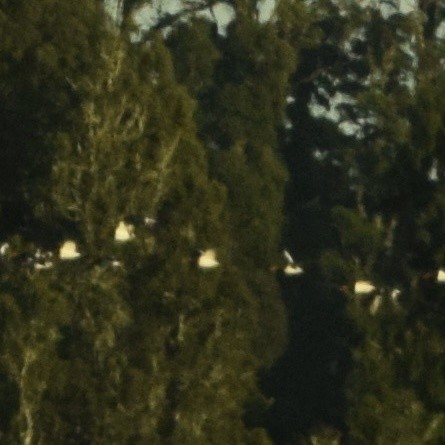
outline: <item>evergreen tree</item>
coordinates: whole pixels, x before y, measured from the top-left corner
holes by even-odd
[[[257,370],[270,363],[282,341],[282,313],[272,275],[247,273],[237,255],[236,211],[228,202],[228,185],[222,184],[223,172],[210,179],[207,155],[197,137],[192,103],[185,89],[176,83],[170,58],[161,36],[154,33],[145,45],[133,45],[125,31],[117,35],[98,2],[91,3],[86,22],[84,8],[71,8],[66,14],[84,31],[67,38],[64,32],[52,34],[51,22],[61,23],[62,12],[51,1],[38,17],[50,43],[54,61],[44,74],[59,81],[48,86],[50,101],[34,118],[40,133],[36,146],[44,148],[43,170],[32,176],[33,161],[22,166],[27,178],[17,177],[17,193],[25,186],[36,194],[23,193],[29,216],[18,215],[28,239],[10,238],[10,252],[3,257],[5,267],[2,273],[2,343],[1,370],[4,381],[0,394],[3,400],[13,399],[1,427],[6,443],[214,443],[270,443],[266,433],[253,422],[246,426],[244,416],[246,402],[258,399]],[[259,236],[273,236],[266,248],[269,253],[280,233],[277,226],[284,172],[267,145],[261,150],[257,143],[249,156],[265,172],[271,164],[276,184],[268,195],[277,210],[257,232]],[[37,247],[59,247],[66,238],[75,238],[81,257],[70,262],[55,258],[49,270],[37,270],[32,258]],[[147,216],[157,220],[154,230],[136,226],[134,240],[120,244],[113,242],[113,232],[119,222],[130,215]],[[261,217],[267,209],[254,194],[264,180],[255,170],[249,171],[247,159],[234,177],[244,177],[249,186],[244,203]],[[26,74],[26,63],[9,63],[1,82],[11,90],[18,75],[23,76],[23,95],[33,84],[33,73]],[[35,17],[24,12],[40,6],[35,2],[12,6],[4,1],[5,26],[12,26],[14,13],[31,26]],[[202,271],[193,259],[195,249],[216,248],[220,269]],[[271,325],[278,332],[272,345],[262,330]],[[64,65],[65,54],[70,54],[80,64]],[[39,51],[39,45],[28,48],[31,60]],[[238,169],[229,156],[225,165]],[[121,265],[114,265],[108,257],[120,259]],[[13,110],[20,110],[18,100],[10,105]],[[1,49],[9,56],[14,51],[7,47]],[[46,122],[46,116],[54,115],[55,121]],[[253,272],[254,255],[248,261]]]
[[[216,34],[212,25],[201,19],[177,27],[168,40],[174,59],[177,76],[187,87],[198,103],[196,114],[200,136],[206,143],[211,164],[211,174],[226,186],[228,202],[227,226],[230,234],[231,262],[239,270],[237,274],[242,281],[253,319],[245,319],[246,328],[256,336],[250,347],[257,357],[256,368],[269,366],[281,352],[284,344],[285,324],[274,278],[268,269],[276,261],[281,236],[283,192],[286,175],[277,152],[277,130],[283,119],[287,79],[293,67],[293,59],[290,48],[276,32],[273,23],[260,24],[255,17],[240,7],[233,22],[229,25],[225,36]],[[247,408],[248,412],[246,420],[252,425],[260,424],[268,403],[252,391]]]
[[[290,320],[289,344],[285,355],[276,363],[264,384],[267,392],[277,400],[270,412],[269,429],[277,443],[305,443],[304,435],[310,441],[322,440],[323,434],[330,438],[329,425],[333,429],[342,427],[345,404],[343,385],[350,365],[349,348],[354,339],[352,323],[346,320],[344,310],[345,303],[338,289],[350,272],[352,265],[337,254],[338,242],[331,209],[351,199],[347,175],[338,159],[351,150],[353,141],[342,133],[336,124],[322,115],[319,109],[329,109],[332,99],[343,86],[345,71],[350,69],[350,83],[343,88],[356,88],[363,73],[363,67],[355,62],[346,45],[357,25],[358,15],[353,5],[345,12],[337,2],[314,2],[311,8],[297,2],[283,2],[277,18],[277,25],[281,33],[292,43],[299,63],[291,79],[287,110],[287,122],[281,128],[280,143],[290,178],[286,198],[286,212],[287,222],[284,232],[284,240],[289,249],[304,266],[305,275],[295,280],[281,282]]]
[[[437,444],[445,442],[444,329],[444,289],[436,275],[444,263],[444,203],[445,79],[442,73],[444,8],[439,1],[423,1],[408,15],[391,2],[368,5],[330,0],[278,2],[269,22],[259,21],[260,1],[229,1],[235,15],[224,35],[218,34],[215,22],[197,12],[212,11],[213,1],[182,2],[179,12],[159,15],[151,29],[135,38],[134,16],[150,1],[117,1],[120,17],[109,18],[102,1],[60,4],[52,0],[0,1],[0,138],[3,180],[0,187],[1,235],[9,243],[0,247],[0,442],[7,444],[268,444],[272,443]],[[304,266],[304,275],[292,278],[278,273],[284,247]],[[75,241],[80,257],[69,261],[59,257],[56,250],[68,239]],[[365,296],[354,291],[357,280],[370,280],[375,290]],[[204,269],[199,259],[204,251],[216,254],[214,268]],[[114,240],[115,229],[122,224],[132,233],[127,242]]]
[[[297,73],[305,84],[291,108],[292,130],[298,137],[298,145],[291,139],[288,161],[289,166],[305,165],[305,171],[289,169],[295,184],[291,190],[296,217],[293,221],[296,227],[309,227],[299,245],[302,250],[308,245],[308,253],[315,262],[314,276],[325,285],[308,284],[292,297],[300,303],[294,324],[305,333],[313,324],[321,343],[314,340],[303,341],[303,334],[297,329],[298,352],[307,360],[295,362],[297,373],[309,368],[321,391],[304,397],[301,389],[307,387],[300,381],[295,384],[294,398],[288,404],[295,409],[301,399],[309,415],[304,424],[299,410],[303,430],[315,422],[329,423],[341,428],[345,419],[345,435],[355,443],[439,443],[442,439],[442,407],[426,397],[422,383],[430,356],[438,359],[435,347],[414,349],[413,336],[427,337],[434,346],[442,335],[429,321],[440,294],[440,286],[425,283],[423,276],[441,265],[441,229],[432,236],[427,220],[440,208],[434,149],[441,120],[442,105],[430,103],[424,88],[431,89],[431,76],[423,85],[413,79],[425,79],[425,71],[417,72],[416,57],[422,45],[422,30],[417,13],[405,15],[396,10],[383,12],[379,7],[357,8],[350,4],[349,14],[333,3],[324,2],[328,16],[316,23],[326,36],[310,53],[323,62],[304,75]],[[331,106],[339,92],[344,95],[337,100],[336,108],[352,137],[345,138],[325,120],[314,117],[314,102]],[[353,372],[348,376],[346,418],[338,409],[342,400],[341,392],[337,392],[334,401],[310,411],[312,401],[328,400],[328,386],[342,384],[350,366]],[[354,282],[360,279],[371,279],[380,294],[367,299],[352,292]],[[323,338],[319,331],[327,326],[319,321],[330,303],[341,318],[330,328],[336,332]],[[335,187],[314,184],[313,177],[305,172],[322,171],[326,181],[335,172]],[[337,351],[333,368],[326,366],[333,353],[320,356],[331,341],[330,351]],[[320,366],[306,359],[309,352],[326,364]],[[401,298],[390,299],[396,287],[401,290]],[[317,220],[314,212],[327,225],[307,224]],[[326,412],[327,405],[337,407],[337,412]],[[330,380],[326,375],[332,371],[339,378]],[[309,310],[301,304],[311,298]],[[352,363],[348,357],[348,348],[353,350]],[[427,58],[430,67],[435,65],[433,58]],[[296,150],[301,140],[305,142],[301,150]],[[312,314],[309,326],[303,323]],[[319,297],[311,294],[318,287]],[[295,434],[295,426],[286,434]],[[336,21],[345,25],[333,27]],[[315,91],[307,88],[307,80]],[[435,312],[434,319],[442,318]],[[355,335],[348,327],[354,326]]]
[[[383,297],[388,302],[377,312],[377,320],[363,318],[355,312],[352,316],[363,336],[354,354],[355,369],[349,381],[349,398],[350,404],[348,419],[352,439],[360,443],[439,443],[443,438],[443,406],[433,401],[441,398],[439,390],[433,399],[427,397],[422,383],[431,355],[438,359],[436,370],[442,366],[434,346],[442,335],[434,323],[426,322],[435,312],[434,318],[441,318],[430,300],[425,305],[425,300],[439,298],[441,288],[424,283],[424,273],[441,265],[441,234],[425,227],[431,208],[437,208],[440,197],[440,182],[433,179],[435,142],[443,107],[429,101],[425,87],[431,89],[430,79],[426,82],[416,82],[425,67],[415,64],[414,57],[423,45],[421,28],[416,14],[404,15],[394,10],[386,18],[377,10],[369,10],[372,18],[365,34],[366,49],[365,53],[371,70],[371,75],[367,91],[358,96],[359,111],[366,124],[360,148],[355,157],[357,211],[369,220],[374,219],[375,232],[383,230],[384,242],[372,256],[366,255],[368,266],[366,273],[383,289]],[[401,301],[395,306],[404,313],[403,317],[397,316],[389,298],[389,289],[398,286],[402,292]],[[430,339],[421,346],[413,343],[412,335]],[[413,354],[422,360],[410,358]],[[369,376],[369,385],[363,384]],[[379,372],[374,367],[378,362]],[[363,404],[365,398],[369,403]]]
[[[58,5],[51,0],[40,2],[11,2],[6,0],[1,3],[2,13],[0,27],[2,37],[0,79],[1,103],[0,120],[1,124],[2,168],[1,200],[2,206],[2,232],[13,232],[19,225],[28,224],[46,196],[45,186],[51,166],[52,153],[51,146],[46,139],[47,134],[69,123],[65,111],[77,106],[78,97],[70,87],[69,80],[76,82],[82,76],[95,69],[94,48],[105,28],[105,22],[100,20],[102,10],[94,1],[87,1],[83,7],[74,4]]]

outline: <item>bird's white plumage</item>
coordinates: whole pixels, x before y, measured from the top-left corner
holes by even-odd
[[[220,264],[216,259],[216,253],[214,249],[209,249],[201,252],[197,263],[200,268],[205,269],[214,268],[220,265]]]
[[[443,269],[439,269],[437,273],[437,282],[441,283],[445,283],[445,271]]]
[[[295,263],[293,258],[290,253],[286,250],[285,251],[284,249],[283,254],[287,262],[286,266],[282,269],[284,274],[289,276],[293,276],[302,274],[304,272],[303,268]]]
[[[284,249],[283,254],[287,262],[291,264],[294,264],[294,261],[292,257],[288,251]]]
[[[393,302],[397,302],[401,294],[401,290],[397,288],[393,288],[390,294],[391,299]]]
[[[42,262],[38,262],[34,263],[34,269],[37,270],[42,270],[49,269],[53,267],[53,262],[51,261],[46,261]]]
[[[304,272],[303,268],[295,264],[289,264],[284,267],[283,271],[285,275],[299,275],[303,273]]]
[[[381,295],[376,295],[373,300],[369,308],[369,311],[371,315],[375,315],[380,307],[382,303],[382,299],[383,300]]]
[[[357,294],[368,294],[372,292],[376,289],[374,285],[370,282],[368,281],[360,280],[355,282],[354,287],[354,293]]]
[[[120,242],[124,242],[129,241],[135,237],[134,230],[134,226],[131,224],[127,224],[123,221],[120,221],[117,226],[115,230],[115,240]]]
[[[82,255],[77,251],[77,247],[75,242],[71,240],[68,240],[63,243],[59,250],[59,253],[60,259],[65,260],[71,260],[79,258]]]
[[[149,217],[145,216],[147,217],[144,217],[144,225],[148,226],[149,227],[153,227],[157,223],[156,219]]]
[[[1,244],[0,249],[0,255],[2,256],[6,255],[6,254],[10,247],[9,243],[5,242]]]

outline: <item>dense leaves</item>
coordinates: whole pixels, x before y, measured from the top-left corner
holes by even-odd
[[[0,1],[0,236],[0,297],[0,442],[7,444],[252,444],[443,444],[445,440],[445,290],[442,279],[445,256],[445,186],[443,145],[445,141],[444,8],[439,1],[419,1],[410,12],[394,2],[280,0],[265,20],[263,1],[182,1],[174,12],[145,0],[58,2],[54,0]],[[66,261],[57,251],[67,239],[75,242],[79,257]],[[285,248],[304,269],[303,275],[286,275]],[[233,14],[224,31],[217,23],[222,5]],[[199,259],[205,250],[217,262],[206,269]],[[128,241],[114,239],[117,225],[128,230]],[[149,15],[150,29],[138,29],[137,23]]]

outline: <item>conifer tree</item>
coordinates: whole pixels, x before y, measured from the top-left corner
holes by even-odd
[[[228,227],[230,231],[231,259],[243,282],[244,291],[255,308],[251,310],[254,319],[245,322],[252,323],[250,329],[257,337],[252,347],[262,367],[270,365],[283,349],[285,329],[282,307],[270,268],[279,258],[281,238],[283,195],[286,176],[277,151],[277,128],[282,125],[287,81],[294,65],[289,45],[281,38],[272,22],[262,24],[240,3],[233,21],[229,25],[225,36],[216,34],[212,25],[201,20],[178,26],[168,40],[174,57],[176,73],[199,103],[196,113],[201,138],[205,141],[211,164],[211,174],[226,186],[228,202]],[[258,425],[268,403],[265,399],[252,393],[249,404],[249,423]],[[199,58],[194,55],[199,48]]]
[[[304,443],[306,435],[308,443],[332,436],[327,431],[341,428],[345,407],[343,385],[350,361],[348,351],[353,338],[352,324],[347,322],[344,312],[345,303],[338,289],[350,272],[351,264],[336,253],[338,246],[331,209],[350,199],[347,175],[337,157],[347,153],[352,146],[352,140],[340,132],[337,124],[324,117],[320,110],[329,108],[331,99],[342,86],[344,72],[349,69],[351,82],[343,88],[352,88],[358,86],[364,69],[349,55],[346,43],[353,33],[358,14],[352,5],[347,14],[337,2],[314,2],[311,7],[298,2],[283,2],[277,24],[280,31],[292,44],[298,60],[297,68],[290,81],[286,124],[281,128],[280,143],[290,176],[286,197],[286,225],[283,237],[288,248],[304,266],[305,274],[296,281],[282,281],[282,290],[290,320],[289,344],[285,354],[272,369],[264,384],[267,392],[277,400],[270,411],[269,428],[276,443]]]
[[[432,110],[437,108],[426,104],[429,100],[423,84],[414,80],[418,76],[412,56],[421,48],[422,34],[417,14],[404,15],[394,10],[386,18],[376,9],[365,11],[373,17],[365,33],[366,56],[371,73],[366,92],[358,96],[359,111],[364,123],[359,148],[354,157],[356,203],[358,212],[369,221],[374,220],[374,232],[383,231],[383,243],[370,257],[367,253],[367,274],[382,288],[384,304],[375,317],[363,317],[355,309],[352,318],[361,331],[362,338],[354,353],[355,369],[350,378],[348,394],[350,403],[348,418],[352,439],[362,443],[440,443],[443,415],[440,405],[426,399],[422,382],[430,354],[437,357],[434,345],[431,350],[412,343],[412,335],[429,338],[433,346],[441,335],[433,324],[425,330],[423,316],[431,317],[432,305],[424,303],[425,298],[438,298],[440,287],[425,285],[423,276],[427,271],[440,266],[440,237],[433,236],[423,225],[431,207],[435,207],[440,185],[432,177],[434,143],[441,106],[437,115]],[[397,310],[402,310],[404,317],[394,313],[394,304],[389,297],[389,290],[396,285],[401,291],[401,301],[395,302]],[[409,362],[413,349],[425,359]],[[401,406],[410,408],[399,412]],[[369,400],[369,405],[362,403],[364,399]],[[417,382],[412,373],[418,376]]]
[[[93,50],[105,28],[105,22],[98,19],[103,12],[94,1],[87,1],[82,9],[73,4],[58,5],[50,0],[39,2],[12,2],[4,0],[1,5],[2,13],[0,28],[2,38],[1,53],[2,64],[0,72],[1,93],[0,108],[2,159],[2,179],[1,191],[2,213],[2,231],[14,231],[19,226],[29,222],[46,196],[44,186],[48,179],[52,155],[51,146],[46,139],[47,134],[66,124],[68,120],[65,111],[75,107],[78,99],[68,84],[67,77],[74,81],[95,69]]]
[[[396,10],[384,13],[377,7],[353,8],[350,15],[340,15],[341,10],[330,4],[330,21],[318,23],[329,37],[340,36],[343,42],[337,46],[349,52],[335,56],[331,46],[331,64],[306,77],[318,91],[313,93],[319,102],[330,104],[335,93],[344,93],[337,108],[349,126],[350,138],[336,138],[342,144],[335,148],[332,126],[322,121],[325,135],[332,137],[329,146],[318,137],[305,140],[309,147],[299,153],[289,150],[289,162],[304,161],[323,169],[327,179],[330,171],[336,172],[336,187],[306,188],[305,192],[314,190],[313,201],[306,199],[307,210],[325,207],[321,213],[328,225],[315,235],[315,246],[320,245],[315,272],[321,272],[323,309],[314,305],[310,313],[319,318],[328,304],[333,301],[340,316],[345,303],[345,314],[357,335],[344,330],[339,323],[334,326],[340,347],[333,368],[325,366],[321,368],[338,375],[337,384],[344,382],[345,374],[351,369],[347,382],[346,436],[355,443],[441,443],[442,407],[427,397],[422,381],[432,355],[438,360],[436,346],[415,349],[413,337],[430,338],[430,345],[438,345],[441,335],[435,326],[426,327],[425,318],[431,320],[433,303],[440,294],[440,286],[425,283],[423,277],[427,271],[437,269],[441,263],[440,228],[434,235],[423,225],[435,211],[440,181],[435,178],[434,149],[442,107],[431,103],[423,87],[431,89],[430,78],[423,84],[412,81],[417,78],[425,79],[425,72],[416,73],[415,55],[419,53],[422,31],[417,13],[405,15]],[[310,114],[303,120],[301,98],[310,96],[303,89],[292,107],[298,114],[293,115],[294,132],[316,127],[321,122]],[[371,279],[380,295],[367,299],[353,294],[352,285],[358,279]],[[342,413],[333,414],[314,411],[308,422],[321,421],[341,425]],[[345,23],[346,35],[325,27],[335,20]],[[301,173],[294,178],[311,185],[310,177]],[[401,297],[391,299],[392,290],[401,289]],[[313,354],[318,343],[309,340],[308,348]],[[348,364],[347,351],[352,348],[352,369]],[[306,206],[296,216],[301,225]],[[325,376],[316,375],[317,383],[328,381]],[[297,369],[303,370],[309,363],[297,363]],[[301,382],[294,391],[300,400]],[[303,329],[301,318],[296,317],[296,326]],[[338,392],[334,404],[339,405],[342,394]],[[315,54],[323,54],[316,45]],[[350,285],[348,292],[341,284]],[[325,338],[318,348],[328,343]],[[323,232],[331,235],[325,239]]]
[[[46,67],[48,76],[60,81],[52,83],[49,95],[55,102],[46,103],[47,113],[59,119],[48,124],[40,113],[35,118],[40,132],[38,142],[45,150],[44,169],[35,177],[29,174],[32,163],[23,166],[28,188],[38,190],[31,196],[25,193],[30,218],[22,218],[31,241],[12,237],[2,276],[1,375],[6,377],[0,393],[3,400],[13,399],[1,428],[8,443],[185,443],[270,443],[266,433],[254,423],[246,426],[244,419],[245,402],[257,398],[257,371],[276,355],[276,345],[269,346],[263,330],[271,323],[280,331],[282,316],[272,276],[256,283],[253,273],[247,276],[233,246],[237,236],[229,221],[237,214],[227,205],[228,187],[209,175],[207,154],[196,136],[192,102],[185,89],[175,82],[170,56],[159,35],[153,34],[145,45],[133,45],[125,31],[117,35],[98,2],[91,2],[88,17],[80,6],[66,13],[84,31],[66,41],[64,32],[53,34],[48,24],[61,21],[61,11],[47,1],[48,10],[38,16],[56,62]],[[81,257],[69,262],[55,257],[53,267],[37,272],[31,255],[50,237],[53,250],[69,237],[75,238]],[[114,243],[113,232],[119,221],[132,214],[157,219],[155,230],[135,226],[135,239],[123,244]],[[279,209],[281,186],[284,174],[269,148],[250,153],[263,170],[273,164],[277,187],[269,193]],[[195,249],[215,248],[220,267],[209,271],[201,270],[194,260]],[[23,77],[23,93],[34,83],[20,63],[11,63],[1,81],[12,90],[18,73]],[[2,6],[7,18],[13,12],[26,23],[36,18],[24,11],[39,7],[36,2],[20,4],[14,8],[5,1]],[[261,216],[264,211],[258,201],[250,204],[256,185],[262,181],[256,172],[245,179],[252,185],[244,201]],[[268,223],[274,238],[280,233],[272,224],[280,218],[274,214]],[[40,49],[31,45],[28,50],[31,60]],[[65,54],[80,64],[64,65]],[[247,176],[247,165],[242,165],[238,176]],[[120,259],[120,265],[114,266],[108,257]],[[21,190],[24,178],[18,177],[17,190]],[[19,101],[10,104],[14,110],[19,109]],[[274,336],[279,344],[283,339],[279,333]],[[38,222],[44,233],[32,227]],[[14,51],[6,46],[4,55]],[[227,159],[227,166],[238,168]]]

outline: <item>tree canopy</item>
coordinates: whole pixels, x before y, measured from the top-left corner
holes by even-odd
[[[274,2],[271,14],[264,19],[263,2],[255,0],[178,1],[176,10],[166,10],[161,2],[137,0],[65,2],[51,0],[0,0],[0,378],[0,442],[7,445],[68,444],[245,444],[250,445],[445,444],[445,219],[445,111],[444,38],[445,8],[440,1],[419,1],[408,11],[404,3],[388,1],[362,3],[346,0],[282,0]],[[219,25],[221,5],[232,13],[224,30]]]

